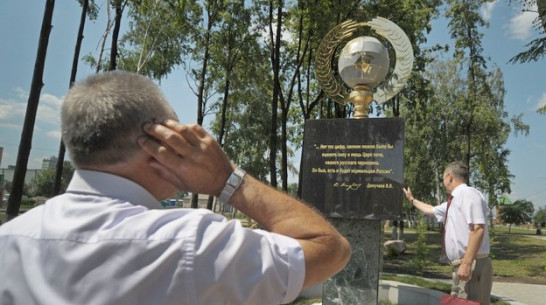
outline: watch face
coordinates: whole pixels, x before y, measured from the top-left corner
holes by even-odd
[[[237,184],[240,180],[240,178],[236,175],[230,175],[229,179],[228,180],[228,184],[233,185],[233,186]]]
[[[245,174],[237,170],[236,170],[229,176],[227,184],[231,185],[236,186],[241,183],[243,177],[241,177]]]

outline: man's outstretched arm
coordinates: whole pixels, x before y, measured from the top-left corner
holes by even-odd
[[[405,194],[407,199],[418,209],[424,213],[429,216],[434,216],[433,208],[434,207],[424,202],[415,199],[412,193],[410,188],[409,187],[407,188],[403,188],[403,190]]]

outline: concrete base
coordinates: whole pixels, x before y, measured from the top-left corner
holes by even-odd
[[[398,282],[385,280],[380,282],[379,289],[379,299],[382,301],[387,301],[392,304],[405,305],[435,305],[440,304],[441,297],[446,293],[438,291]]]

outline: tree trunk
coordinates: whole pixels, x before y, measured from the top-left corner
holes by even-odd
[[[107,1],[107,7],[106,11],[107,13],[107,17],[106,28],[101,38],[101,45],[99,53],[97,60],[97,63],[95,73],[99,73],[101,70],[103,56],[105,49],[106,41],[111,29],[112,25],[110,10],[110,3],[111,2]]]
[[[118,44],[118,40],[123,12],[124,8],[124,3],[120,2],[114,6],[116,11],[114,27],[112,35],[111,51],[110,58],[109,71],[116,70],[117,66]]]
[[[214,197],[213,195],[209,195],[207,202],[207,209],[211,210],[212,212],[213,208]]]
[[[281,131],[281,179],[282,189],[287,192],[288,188],[288,157],[287,148],[288,150],[287,144],[288,140],[287,135],[287,115],[288,113],[283,110],[281,117],[282,122]]]
[[[75,81],[77,72],[79,55],[80,55],[81,44],[83,39],[83,34],[85,22],[89,0],[84,0],[82,6],[82,10],[76,45],[75,48],[71,73],[69,84],[69,89]],[[53,192],[53,196],[60,194],[61,182],[64,161],[65,151],[65,146],[61,138],[56,167],[56,171]]]
[[[403,238],[404,232],[404,222],[401,216],[401,219],[399,221],[399,235],[398,239],[403,240],[404,236]]]
[[[279,96],[280,82],[279,78],[280,68],[280,45],[282,30],[281,26],[282,24],[282,10],[283,2],[282,0],[278,0],[276,28],[274,43],[273,40],[273,0],[270,0],[270,12],[269,10],[270,21],[269,25],[270,29],[270,36],[272,45],[271,54],[271,59],[273,71],[273,95],[271,103],[271,112],[270,145],[270,182],[273,187],[277,187],[277,169],[276,164],[277,142],[277,128],[278,108],[277,108]]]
[[[191,201],[190,206],[190,207],[194,209],[197,208],[198,208],[198,194],[196,193],[192,193]]]
[[[208,63],[210,56],[210,40],[211,32],[214,20],[211,17],[210,10],[209,6],[207,11],[208,15],[208,19],[207,30],[205,34],[205,39],[204,43],[205,47],[202,66],[201,71],[199,78],[197,97],[198,108],[197,111],[197,124],[202,126],[204,119],[205,99],[204,95],[206,78]],[[191,208],[198,208],[198,194],[192,194]]]
[[[12,190],[8,201],[8,205],[6,213],[8,220],[12,219],[18,215],[24,186],[25,177],[27,169],[28,161],[31,149],[33,132],[40,95],[43,84],[43,74],[49,38],[52,26],[51,24],[55,1],[53,0],[46,0],[45,10],[40,35],[39,42],[31,87],[27,104],[27,108],[24,121],[14,175],[13,179]]]
[[[219,131],[218,142],[223,148],[224,144],[224,136],[226,132],[226,121],[227,113],[230,83],[229,76],[227,76],[225,81],[224,88],[224,94],[222,107],[221,114],[221,127]],[[228,75],[230,74],[225,74]]]

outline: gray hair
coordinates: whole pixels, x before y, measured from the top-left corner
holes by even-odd
[[[462,181],[466,183],[468,182],[469,175],[468,168],[465,164],[459,161],[457,161],[448,164],[444,172],[445,173],[450,173],[458,180]]]
[[[85,166],[110,165],[129,160],[135,153],[141,150],[137,142],[137,138],[144,134],[142,127],[145,123],[158,122],[168,119],[176,119],[176,115],[156,85],[150,80],[143,76],[134,73],[119,71],[112,71],[91,76],[84,80],[73,85],[66,96],[61,109],[61,127],[63,140],[70,154],[71,161],[78,167]]]

